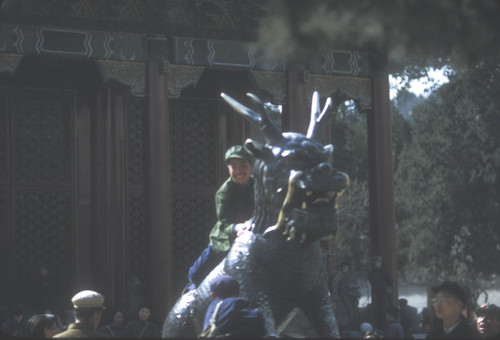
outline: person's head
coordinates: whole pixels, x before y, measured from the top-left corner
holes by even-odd
[[[479,333],[481,337],[486,338],[491,338],[500,335],[500,308],[494,304],[485,304],[475,311],[477,317],[476,322],[476,326]]]
[[[56,325],[58,329],[62,329],[63,327],[63,323],[59,314],[50,309],[46,309],[43,313],[43,314],[47,314],[54,315],[54,316],[56,320]]]
[[[244,147],[239,145],[235,145],[230,148],[226,151],[225,157],[225,161],[227,165],[228,171],[233,181],[240,184],[248,184],[253,167],[254,158],[252,154]]]
[[[372,266],[375,268],[381,268],[382,266],[382,257],[380,256],[373,256],[372,259]]]
[[[138,315],[139,319],[144,320],[142,321],[147,321],[150,316],[151,312],[149,307],[145,306],[140,306],[138,310]]]
[[[112,316],[112,324],[117,327],[120,327],[124,325],[125,319],[125,313],[121,310],[115,310]]]
[[[394,306],[391,306],[386,309],[386,319],[389,321],[393,321],[398,320],[399,310],[398,308]]]
[[[239,283],[235,279],[228,275],[221,275],[212,280],[210,284],[210,295],[212,299],[218,298],[238,297],[240,292]]]
[[[435,294],[432,300],[433,307],[437,318],[442,319],[445,324],[458,322],[460,318],[461,313],[465,306],[467,301],[467,294],[463,287],[458,282],[452,281],[444,281],[438,286],[432,288],[432,292]]]
[[[345,261],[343,261],[342,263],[341,261],[340,268],[343,273],[347,273],[349,271],[350,267],[349,263]]]
[[[408,300],[404,298],[400,298],[399,301],[399,305],[400,307],[404,307],[408,306]]]
[[[106,308],[103,304],[104,302],[104,297],[100,294],[94,291],[89,290],[85,290],[78,293],[73,297],[71,301],[72,301],[75,313],[75,318],[77,323],[91,323],[96,329],[101,319],[103,310]]]
[[[15,324],[19,324],[21,323],[23,319],[24,307],[20,304],[17,303],[12,305],[9,308],[9,316]]]
[[[31,337],[40,338],[51,338],[60,331],[57,325],[57,320],[54,314],[40,314],[32,316],[29,320],[27,324],[29,329],[29,333]]]

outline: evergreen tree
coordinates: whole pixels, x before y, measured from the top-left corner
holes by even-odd
[[[500,235],[498,228],[500,217],[500,180],[498,176],[500,168],[500,137],[498,133],[500,125],[500,99],[498,95],[500,80],[500,69],[497,65],[491,66],[484,65],[468,71],[460,72],[450,78],[450,82],[439,89],[428,101],[413,110],[412,143],[403,150],[399,167],[396,173],[396,211],[399,224],[398,241],[400,271],[409,279],[425,282],[454,278],[464,281],[473,291],[477,292],[482,279],[489,279],[500,273],[496,259],[500,256]]]
[[[366,116],[358,112],[353,103],[347,102],[340,106],[338,114],[333,117],[331,129],[332,141],[335,146],[334,166],[349,175],[351,182],[344,195],[340,198],[337,222],[339,226],[335,239],[335,252],[338,260],[350,260],[353,269],[361,276],[365,276],[365,272],[370,266],[370,236],[370,223],[368,177],[368,153]],[[394,167],[397,167],[399,156],[406,144],[410,142],[410,123],[400,114],[398,109],[393,105],[391,109]]]

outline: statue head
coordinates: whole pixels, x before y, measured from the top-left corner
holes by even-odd
[[[328,97],[324,108],[320,112],[318,92],[314,92],[312,104],[310,124],[306,135],[292,132],[281,133],[270,120],[266,109],[261,100],[252,94],[248,94],[253,103],[259,108],[260,113],[250,109],[224,94],[221,95],[234,109],[261,129],[265,139],[264,144],[249,139],[245,143],[246,148],[252,152],[256,159],[254,170],[255,182],[255,211],[253,219],[254,232],[266,235],[276,232],[281,232],[289,242],[309,242],[334,233],[336,228],[335,219],[338,198],[348,184],[348,176],[333,167],[333,145],[323,145],[319,140],[319,133],[331,106],[331,101]]]

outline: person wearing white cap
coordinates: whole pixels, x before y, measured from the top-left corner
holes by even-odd
[[[76,294],[72,299],[75,315],[75,323],[70,324],[67,330],[54,336],[54,338],[97,338],[101,337],[105,338],[110,336],[97,331],[97,327],[101,319],[103,310],[107,307],[103,306],[104,300],[104,296],[92,290],[85,290]]]

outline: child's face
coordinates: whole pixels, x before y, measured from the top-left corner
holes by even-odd
[[[230,175],[232,179],[236,182],[240,184],[246,184],[248,183],[253,166],[247,159],[235,158],[231,158],[228,163],[227,167]]]

